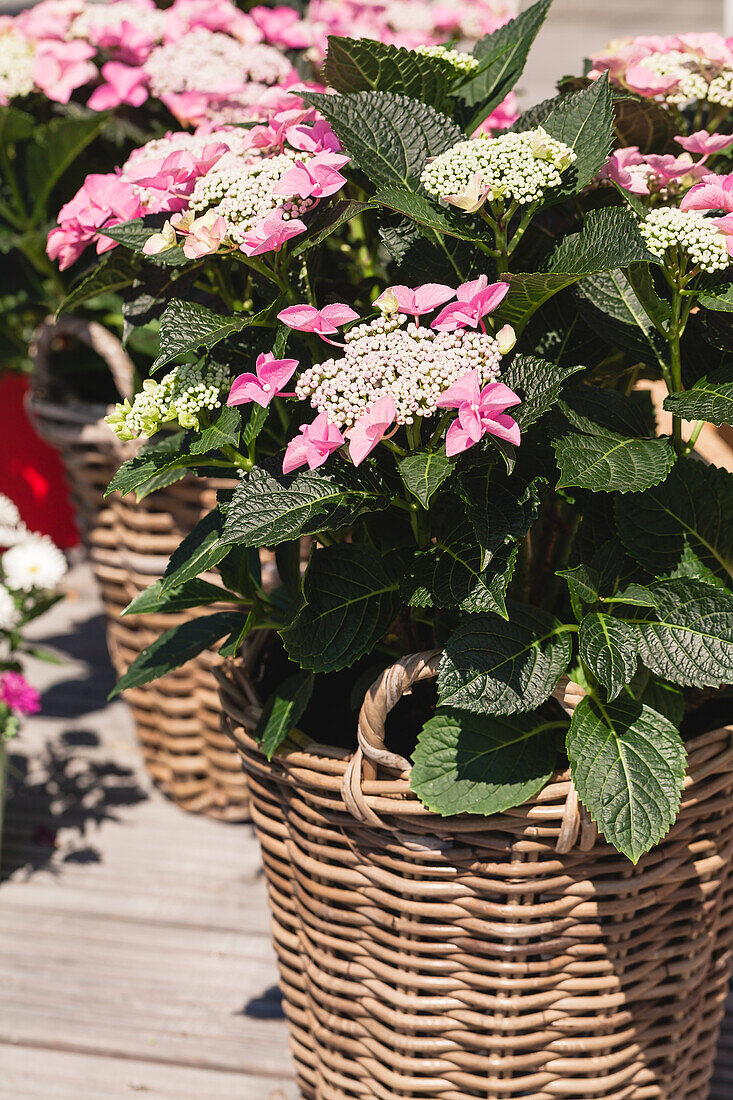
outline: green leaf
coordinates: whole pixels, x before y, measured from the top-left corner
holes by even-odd
[[[667,396],[663,403],[666,410],[687,420],[704,420],[717,426],[733,422],[733,364],[729,364],[698,380],[691,389]]]
[[[523,804],[546,784],[554,771],[557,753],[552,732],[555,725],[533,715],[518,715],[512,719],[492,718],[449,709],[440,709],[424,726],[418,737],[410,779],[410,788],[431,811],[446,816],[462,813],[474,813],[489,816]]]
[[[523,72],[530,48],[547,15],[552,0],[540,0],[524,12],[475,44],[473,53],[480,63],[480,69],[453,91],[463,102],[478,109],[466,129],[470,133],[497,107],[512,89]]]
[[[508,541],[516,541],[524,536],[536,518],[539,506],[539,494],[534,483],[524,487],[517,479],[503,480],[490,465],[476,462],[460,475],[460,493],[466,508],[466,514],[471,523],[480,547],[492,554]]]
[[[370,209],[370,204],[349,199],[332,199],[320,208],[309,219],[307,232],[298,237],[290,253],[291,257],[298,257],[310,249],[319,245],[342,226],[365,211]]]
[[[359,514],[386,508],[390,499],[381,493],[381,486],[362,469],[358,477],[346,465],[339,467],[332,462],[327,469],[307,470],[287,475],[278,472],[274,462],[255,469],[236,487],[232,501],[225,507],[226,517],[222,538],[225,543],[239,543],[246,546],[268,546],[327,529],[333,529],[353,521]]]
[[[686,772],[686,753],[681,737],[671,722],[650,707],[624,700],[605,707],[587,697],[580,702],[573,715],[567,739],[567,750],[571,765],[571,775],[581,800],[608,841],[635,863],[641,856],[666,835],[677,815]]]
[[[97,261],[91,272],[87,273],[77,282],[60,307],[59,313],[74,311],[91,299],[105,293],[115,293],[131,285],[137,277],[139,268],[138,260],[120,249],[116,249]]]
[[[592,612],[582,620],[579,636],[579,655],[603,687],[609,700],[614,699],[635,674],[637,662],[636,633],[630,625],[605,613]]]
[[[230,635],[220,647],[218,651],[219,658],[234,658],[240,656],[240,650],[247,636],[257,627],[256,615],[251,610],[241,626],[230,634]]]
[[[611,151],[613,139],[613,120],[612,95],[607,73],[577,93],[559,99],[542,124],[547,134],[573,148],[576,154],[576,161],[564,175],[562,184],[553,194],[553,200],[577,193],[590,182],[605,163]]]
[[[328,120],[354,163],[377,187],[403,186],[408,188],[419,183],[420,174],[428,158],[439,154],[457,142],[465,139],[465,135],[453,121],[430,106],[405,96],[387,92],[360,92],[353,94],[336,96],[317,93],[305,93],[304,98],[313,104]]]
[[[452,524],[446,524],[444,530],[435,535],[430,548],[417,553],[405,572],[401,588],[402,597],[409,605],[417,607],[437,606],[443,608],[456,608],[469,613],[490,611],[507,618],[505,596],[515,568],[516,549],[502,549],[492,556],[477,545],[472,529],[465,519],[459,516]]]
[[[707,309],[717,312],[733,312],[733,283],[718,288],[713,292],[701,294],[698,299],[700,305]]]
[[[398,93],[440,108],[444,104],[449,85],[455,78],[455,68],[444,58],[427,56],[405,48],[365,38],[354,39],[332,35],[328,39],[328,50],[324,70],[325,81],[338,92],[351,93],[362,91],[378,91]]]
[[[648,490],[642,497],[630,499],[618,498],[614,506],[618,533],[628,552],[645,568],[659,577],[696,574],[703,579],[709,574],[729,584],[733,575],[733,473],[689,459],[679,459],[666,481]]]
[[[58,118],[34,129],[34,141],[28,150],[26,160],[26,175],[29,193],[33,202],[33,217],[36,221],[45,219],[46,205],[55,186],[65,173],[77,160],[85,149],[101,131],[107,121],[106,114],[96,114],[87,118]]]
[[[168,614],[228,600],[237,600],[236,596],[218,586],[201,579],[190,579],[173,590],[164,592],[162,578],[155,581],[129,603],[121,614]]]
[[[17,143],[26,140],[32,136],[37,126],[37,121],[33,115],[14,107],[6,105],[0,107],[0,142],[5,149]]]
[[[662,354],[663,341],[646,312],[639,297],[621,270],[616,269],[589,276],[578,283],[575,293],[579,298],[582,313],[588,323],[621,347],[656,361]],[[664,304],[650,288],[658,304],[657,313],[660,323],[665,320]],[[647,265],[632,265],[642,267],[648,273]],[[648,301],[654,302],[650,295]]]
[[[154,476],[168,475],[182,469],[183,474],[192,464],[192,460],[186,455],[166,453],[166,452],[151,451],[141,453],[126,461],[114,475],[105,493],[105,498],[115,492],[120,492],[122,496],[146,486]],[[148,493],[137,493],[138,502]]]
[[[221,511],[215,507],[211,512],[207,513],[186,536],[171,556],[163,577],[162,592],[167,593],[184,583],[213,568],[229,553],[230,547],[221,541],[222,528],[224,520]]]
[[[439,672],[438,683],[440,704],[478,713],[499,715],[534,710],[547,700],[567,666],[571,656],[571,642],[560,623],[544,611],[508,601],[509,622],[496,615],[470,616],[462,621],[447,641]]]
[[[614,108],[616,140],[617,147],[622,148],[637,146],[641,153],[660,153],[669,152],[674,149],[674,140],[677,130],[672,113],[651,99],[631,94],[625,91],[622,95],[616,90],[614,97]]]
[[[585,612],[586,606],[593,606],[598,602],[601,583],[600,575],[596,569],[591,566],[583,564],[573,568],[556,571],[555,575],[564,579],[567,583],[574,612],[577,618],[581,619]]]
[[[193,439],[189,448],[191,455],[200,454],[219,449],[226,445],[238,445],[241,429],[241,414],[239,409],[223,406],[215,422]]]
[[[569,434],[553,442],[561,474],[557,488],[580,487],[596,492],[639,492],[664,480],[675,461],[675,453],[667,439],[649,439],[625,438],[609,431],[592,436],[578,433]]]
[[[452,469],[450,461],[442,451],[436,452],[417,452],[407,456],[399,462],[399,470],[406,488],[413,494],[423,507],[427,510],[430,499],[443,482],[450,476]]]
[[[312,696],[314,681],[313,673],[300,671],[282,681],[268,699],[263,709],[255,730],[255,736],[268,760],[270,760],[302,716]]]
[[[144,245],[150,237],[160,232],[160,218],[156,215],[154,224],[150,224],[150,220],[139,218],[111,227],[105,228],[104,235],[116,241],[135,253],[143,254]],[[185,265],[191,262],[185,255],[181,246],[177,246],[154,255],[146,256],[146,262],[158,265],[175,267]]]
[[[292,623],[280,632],[289,656],[303,668],[318,672],[329,672],[347,667],[372,650],[393,622],[399,607],[398,591],[399,579],[378,552],[362,546],[344,544],[316,550],[312,555],[304,580],[304,597],[306,602]]]
[[[534,356],[518,355],[501,375],[501,381],[523,398],[522,405],[511,410],[511,414],[524,432],[558,401],[565,379],[583,370],[582,366],[561,367],[548,361]]]
[[[644,262],[658,262],[648,251],[640,230],[639,219],[628,209],[616,207],[604,207],[587,212],[582,230],[563,239],[552,252],[547,265],[547,272],[582,277],[609,270],[624,268],[633,263]]]
[[[441,208],[421,195],[400,186],[381,188],[374,196],[373,202],[404,215],[423,227],[466,241],[473,242],[489,239],[486,235],[479,235],[472,230],[470,221],[464,217],[460,217],[448,209]]]
[[[170,671],[181,666],[225,635],[239,629],[243,619],[242,612],[220,612],[212,615],[190,619],[160,635],[153,643],[136,658],[111,692],[109,698],[113,698],[124,690],[142,685],[163,676]]]
[[[220,315],[196,303],[173,299],[162,314],[160,329],[160,352],[151,369],[155,371],[184,353],[197,351],[202,347],[210,349],[220,341],[246,327],[250,320],[243,315]]]
[[[586,384],[582,386],[567,387],[564,391],[559,406],[565,417],[575,429],[591,434],[597,433],[599,429],[615,433],[622,433],[634,436],[646,436],[655,429],[647,408],[636,399],[638,395],[627,395],[615,390]]]

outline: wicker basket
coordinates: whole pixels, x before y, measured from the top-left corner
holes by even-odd
[[[134,366],[115,336],[99,325],[71,318],[45,322],[36,335],[32,351],[35,365],[33,388],[28,397],[28,412],[39,435],[60,451],[75,504],[80,528],[102,596],[107,619],[109,649],[118,675],[163,631],[182,621],[184,616],[145,615],[120,619],[120,610],[163,572],[171,554],[184,537],[215,503],[218,482],[187,477],[136,504],[132,497],[103,499],[104,491],[122,460],[132,452],[120,445],[102,419],[109,410],[103,406],[53,400],[49,363],[52,340],[61,335],[88,343],[106,362],[122,397],[132,395]],[[249,821],[247,785],[237,754],[220,730],[218,694],[213,670],[218,658],[209,650],[165,678],[127,693],[150,774],[168,795],[186,809],[229,821]]]
[[[688,742],[689,768],[679,819],[667,837],[634,867],[598,836],[564,773],[524,806],[488,820],[467,815],[444,819],[425,810],[409,790],[409,762],[383,749],[384,717],[413,682],[435,675],[439,653],[406,658],[385,673],[369,692],[359,720],[359,749],[353,755],[300,739],[268,763],[249,734],[257,709],[246,678],[220,675],[224,726],[239,746],[250,780],[253,819],[261,842],[274,920],[285,1005],[301,1089],[309,1100],[409,1097],[413,1100],[562,1100],[706,1100],[729,977],[733,914],[727,873],[733,842],[733,728],[718,729]],[[565,680],[555,696],[570,711],[579,700],[581,690]]]

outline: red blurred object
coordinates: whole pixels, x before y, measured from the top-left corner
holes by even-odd
[[[15,502],[28,529],[49,535],[60,548],[65,549],[77,545],[79,540],[62,464],[56,452],[37,436],[25,412],[24,397],[29,385],[25,376],[12,372],[0,375],[0,491]]]

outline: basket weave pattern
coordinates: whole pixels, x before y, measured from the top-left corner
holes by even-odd
[[[60,452],[81,529],[105,608],[109,650],[118,675],[163,632],[194,614],[119,617],[122,609],[165,570],[169,558],[182,539],[215,504],[218,482],[187,477],[135,504],[134,497],[103,499],[104,490],[130,449],[123,449],[102,419],[108,410],[100,406],[51,400],[48,364],[51,341],[59,334],[89,343],[106,361],[123,396],[131,391],[133,366],[116,338],[101,326],[63,317],[58,323],[49,322],[38,332],[33,351],[37,368],[27,408],[38,434]],[[218,696],[214,668],[219,658],[208,650],[161,680],[126,692],[150,775],[165,793],[185,809],[230,821],[249,820],[248,785],[235,750],[220,729]]]
[[[223,723],[240,748],[250,780],[253,819],[262,844],[285,1002],[301,1089],[309,1100],[409,1097],[413,1100],[559,1100],[706,1100],[729,977],[733,908],[727,873],[733,842],[733,728],[717,730],[688,742],[689,771],[678,821],[666,839],[634,867],[601,839],[581,811],[569,775],[560,774],[528,804],[488,820],[467,815],[443,819],[425,810],[409,790],[409,764],[383,748],[384,717],[412,682],[435,674],[437,654],[407,658],[382,676],[369,693],[360,717],[358,753],[332,751],[302,738],[268,764],[249,733],[257,711],[235,671],[222,681]],[[580,690],[565,682],[555,697],[570,711]]]

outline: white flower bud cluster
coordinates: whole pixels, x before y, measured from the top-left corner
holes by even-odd
[[[255,149],[242,155],[227,154],[204,176],[197,181],[189,202],[189,209],[200,212],[211,209],[225,218],[229,226],[228,236],[239,245],[261,219],[279,208],[284,219],[297,218],[317,204],[313,198],[289,198],[273,194],[273,186],[295,163],[296,159],[307,161],[313,154],[285,148],[283,152],[269,157],[259,155]]]
[[[158,96],[168,93],[197,92],[226,96],[230,92],[238,90],[250,82],[267,86],[275,85],[287,79],[292,73],[292,66],[282,52],[265,44],[246,44],[226,34],[199,27],[189,31],[182,39],[156,47],[143,65],[149,76],[151,91]]]
[[[68,33],[68,38],[80,38],[94,42],[98,40],[100,33],[110,29],[116,29],[124,33],[123,23],[131,25],[135,30],[148,36],[151,41],[162,41],[165,34],[167,18],[165,11],[157,8],[148,9],[128,0],[114,0],[114,3],[86,2],[71,23]]]
[[[733,108],[733,68],[724,68],[719,75],[712,79],[708,87],[707,98],[709,102],[721,105],[729,109]]]
[[[430,161],[422,172],[421,183],[428,193],[440,199],[464,192],[474,178],[479,176],[490,200],[504,198],[526,205],[540,200],[546,191],[560,185],[562,172],[576,160],[576,154],[571,147],[550,137],[542,127],[521,133],[509,133],[496,137],[484,135],[458,143]]]
[[[183,364],[175,367],[159,383],[149,378],[143,382],[143,388],[130,404],[129,399],[117,404],[115,411],[105,419],[119,439],[148,438],[155,434],[163,424],[176,421],[184,428],[199,429],[199,413],[203,410],[212,411],[221,406],[222,393],[229,388],[231,380],[225,368],[216,364],[206,366]]]
[[[439,45],[418,45],[414,52],[431,57],[441,58],[451,64],[459,74],[468,74],[475,71],[479,66],[479,60],[469,53]]]
[[[31,93],[34,87],[34,49],[32,44],[23,36],[16,33],[13,29],[9,29],[0,34],[0,104]]]
[[[398,424],[412,424],[415,416],[430,417],[436,412],[438,398],[452,383],[476,367],[484,384],[497,379],[501,357],[497,341],[491,336],[479,331],[460,329],[454,332],[437,332],[426,325],[418,325],[401,314],[391,314],[354,326],[345,336],[344,357],[328,359],[304,371],[297,380],[295,391],[300,400],[310,399],[313,409],[327,413],[329,421],[343,429],[350,427],[379,398],[391,393],[396,407]]]
[[[725,269],[732,262],[727,250],[726,237],[703,215],[696,211],[684,212],[672,207],[665,207],[649,212],[640,228],[650,252],[662,259],[668,250],[679,248],[703,271],[713,272]]]
[[[656,75],[663,77],[669,76],[675,78],[678,82],[670,91],[663,93],[662,98],[667,104],[680,105],[699,100],[705,100],[728,107],[733,107],[733,71],[730,67],[703,60],[697,53],[688,53],[677,50],[654,53],[642,59],[639,64]]]

